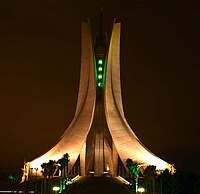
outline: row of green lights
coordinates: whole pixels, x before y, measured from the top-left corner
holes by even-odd
[[[102,68],[103,63],[103,59],[98,59],[97,62],[98,66],[99,65],[97,69],[98,69],[98,71],[97,75],[98,81],[97,85],[100,87],[104,86],[103,85],[102,81],[103,75],[102,76],[103,70],[103,66]]]

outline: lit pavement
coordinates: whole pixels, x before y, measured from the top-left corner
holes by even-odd
[[[70,185],[68,190],[63,192],[65,194],[130,194],[130,193],[124,184],[116,178],[106,177],[79,177],[74,183]]]

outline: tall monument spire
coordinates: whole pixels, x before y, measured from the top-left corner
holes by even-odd
[[[103,32],[104,34],[103,27],[103,7],[101,7],[99,13],[99,44],[104,44],[103,41],[104,38],[103,35],[104,37]]]
[[[105,39],[105,35],[103,29],[103,7],[102,7],[99,12],[99,32],[97,35],[96,42],[94,47],[95,59],[95,67],[96,83],[98,87],[99,88],[103,88],[104,86],[105,81],[106,67],[107,48],[107,47]]]
[[[116,176],[118,172],[117,168],[119,164],[119,160],[126,168],[126,161],[129,157],[135,162],[144,166],[151,165],[155,165],[157,169],[163,170],[167,168],[170,169],[171,165],[156,156],[144,146],[135,134],[129,125],[124,115],[121,92],[120,73],[120,39],[121,23],[114,22],[108,50],[103,39],[102,22],[100,19],[100,38],[94,46],[89,21],[82,24],[82,40],[81,63],[81,68],[79,89],[77,105],[75,115],[71,123],[62,136],[57,144],[48,151],[39,157],[27,163],[25,171],[27,173],[27,168],[36,168],[41,169],[41,164],[50,160],[58,160],[66,153],[70,155],[69,172],[71,171],[77,160],[79,160],[80,166],[80,175],[87,175],[92,171],[96,177],[102,175],[105,171],[109,171],[112,175]],[[100,18],[102,17],[100,13]]]

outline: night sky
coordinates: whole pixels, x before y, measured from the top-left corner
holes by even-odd
[[[55,144],[70,123],[74,115],[78,93],[81,55],[81,23],[90,16],[95,36],[98,29],[99,18],[98,14],[100,7],[104,6],[104,14],[105,30],[110,37],[114,16],[122,22],[121,43],[121,72],[122,94],[126,119],[136,134],[146,147],[163,159],[170,163],[174,163],[177,169],[197,171],[200,173],[200,53],[200,2],[162,1],[110,1],[106,3],[102,1],[50,1],[5,1],[1,0],[0,5],[0,171],[11,172],[20,172],[24,158],[29,161],[42,154]]]

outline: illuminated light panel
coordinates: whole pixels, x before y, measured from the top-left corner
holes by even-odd
[[[98,62],[98,64],[101,64],[99,65],[103,64],[103,60],[101,59],[99,59]]]
[[[146,190],[143,188],[138,188],[139,193],[140,192],[144,192]]]
[[[98,70],[101,71],[104,69],[101,67],[99,67]]]
[[[127,185],[132,185],[132,184],[122,177],[118,175],[118,177],[117,178],[121,181]]]
[[[61,189],[57,186],[55,186],[54,188],[53,186],[53,191],[59,191]]]
[[[99,82],[98,85],[100,88],[102,86],[101,82]]]
[[[75,181],[79,178],[81,177],[78,175],[76,176],[75,177],[71,179],[71,182]]]
[[[98,77],[98,79],[102,79],[102,74],[99,74]]]

